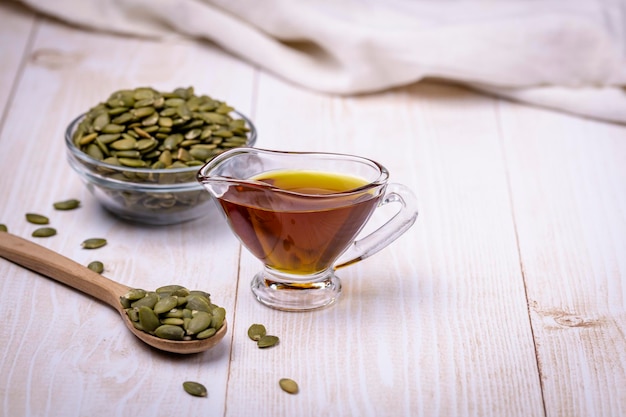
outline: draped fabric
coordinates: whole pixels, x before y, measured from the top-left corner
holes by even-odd
[[[38,11],[89,29],[162,39],[178,36],[196,37],[213,42],[236,56],[303,87],[325,93],[345,95],[375,92],[431,78],[459,83],[492,94],[536,105],[603,120],[626,124],[626,0],[20,0]]]

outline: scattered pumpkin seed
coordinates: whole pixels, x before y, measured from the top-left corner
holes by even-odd
[[[43,225],[49,224],[49,220],[46,216],[34,213],[27,213],[26,216],[26,220],[30,223],[34,224]]]
[[[0,231],[4,232],[8,232],[8,227],[4,224],[0,224]]]
[[[279,343],[279,339],[277,336],[271,335],[264,335],[258,340],[257,344],[259,348],[266,348],[274,346]]]
[[[288,393],[292,394],[296,394],[299,392],[299,388],[297,383],[293,380],[288,378],[283,378],[279,380],[279,384],[282,390]]]
[[[193,396],[202,397],[206,397],[208,394],[206,387],[202,384],[197,382],[191,381],[187,381],[183,382],[183,389],[189,394]]]
[[[50,237],[56,235],[57,232],[56,229],[49,227],[42,227],[37,229],[32,232],[32,237]]]
[[[88,268],[97,273],[102,273],[104,270],[104,266],[102,262],[98,261],[93,261],[88,264]]]
[[[90,238],[82,242],[81,246],[85,249],[96,249],[105,246],[107,243],[106,239],[100,238]]]
[[[80,204],[80,201],[76,199],[71,199],[67,200],[53,203],[53,207],[58,210],[72,210],[78,208]]]
[[[266,335],[266,329],[264,325],[260,324],[254,324],[249,327],[248,332],[248,337],[253,340],[258,342],[262,337]]]

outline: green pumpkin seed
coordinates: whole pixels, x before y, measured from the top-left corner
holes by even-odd
[[[208,394],[207,390],[205,386],[197,382],[190,381],[187,381],[183,382],[183,389],[189,394],[193,396],[202,397],[206,397]]]
[[[34,213],[27,213],[26,215],[26,219],[29,223],[41,225],[49,224],[49,220],[46,216]]]
[[[184,314],[183,311],[183,310],[175,308],[163,314],[163,317],[168,318],[180,318],[182,319]]]
[[[214,308],[211,312],[211,322],[210,326],[216,329],[220,329],[222,326],[225,319],[226,313],[225,309],[221,307],[217,307],[219,308]]]
[[[85,151],[89,156],[97,160],[101,160],[104,159],[104,154],[98,145],[94,143],[90,143],[87,147]]]
[[[187,303],[186,305],[188,309],[206,312],[211,312],[211,307],[210,300],[208,300],[203,296],[194,295],[190,295],[187,299]]]
[[[138,322],[139,319],[138,314],[138,309],[132,308],[125,308],[126,313],[130,320],[134,322]]]
[[[88,134],[82,137],[78,142],[78,144],[82,146],[87,145],[92,142],[98,137],[98,133],[97,132],[93,132],[95,133]]]
[[[8,232],[8,227],[4,224],[0,224],[0,231],[3,232]]]
[[[158,122],[159,117],[158,113],[152,113],[151,115],[147,117],[142,120],[142,125],[146,127],[151,127],[157,124]],[[158,129],[158,127],[155,128]]]
[[[264,325],[260,324],[254,324],[249,327],[247,334],[248,333],[249,338],[255,341],[259,341],[262,337],[266,335],[266,329]]]
[[[178,305],[176,296],[167,296],[159,299],[153,308],[156,314],[161,314],[169,311],[174,308]]]
[[[136,307],[146,306],[150,308],[153,308],[159,298],[157,294],[154,292],[148,292],[145,296],[139,299],[134,301],[131,303],[131,307],[135,308]]]
[[[57,232],[56,229],[49,227],[44,227],[36,229],[32,233],[32,237],[50,237],[56,235]]]
[[[269,335],[264,335],[258,340],[257,345],[260,348],[267,348],[272,347],[279,343],[279,339],[277,336]]]
[[[153,100],[155,95],[153,90],[149,88],[141,87],[136,89],[135,89],[133,93],[133,98],[138,101],[149,99]]]
[[[180,98],[172,98],[165,100],[164,105],[167,107],[172,107],[176,108],[181,105],[185,103],[185,100]]]
[[[201,332],[197,333],[196,338],[199,339],[206,339],[210,337],[211,337],[217,333],[217,329],[211,327]]]
[[[125,126],[116,124],[109,123],[101,129],[102,134],[103,133],[112,134],[119,133],[123,132],[125,130]]]
[[[104,270],[104,265],[102,262],[98,261],[93,261],[88,264],[88,268],[93,271],[97,273],[102,273]]]
[[[98,132],[99,131],[103,130],[105,126],[107,126],[110,122],[110,118],[108,113],[102,113],[96,117],[93,124],[93,129]]]
[[[137,108],[141,107],[152,106],[154,103],[154,97],[152,96],[147,98],[142,99],[138,99],[139,100],[135,102],[134,107]],[[137,99],[138,98],[136,96],[135,99]]]
[[[120,163],[120,164],[126,166],[136,168],[143,168],[147,166],[147,165],[145,161],[133,158],[122,157],[118,159]]]
[[[68,199],[70,200],[61,201],[53,203],[53,207],[57,210],[72,210],[78,208],[80,204],[80,201],[76,199]]]
[[[128,109],[128,107],[113,107],[107,111],[110,116],[116,116],[125,113]]]
[[[105,246],[107,243],[106,239],[100,238],[91,238],[84,240],[81,244],[81,246],[85,249],[96,249]]]
[[[193,335],[201,332],[207,329],[211,324],[212,315],[208,313],[202,311],[198,311],[191,319],[187,326],[186,331],[187,335]]]
[[[121,151],[126,150],[131,150],[136,148],[137,146],[137,140],[134,138],[130,137],[128,138],[120,139],[114,142],[109,145],[112,149]]]
[[[117,124],[123,125],[126,124],[134,119],[134,115],[129,112],[125,112],[111,120],[112,123]]]
[[[185,332],[180,326],[164,324],[155,329],[154,332],[156,336],[162,338],[172,340],[183,340]]]
[[[146,290],[140,289],[130,289],[123,297],[128,300],[133,301],[135,301],[145,297],[147,294]]]
[[[291,379],[287,378],[283,378],[279,380],[279,385],[283,391],[284,391],[290,394],[297,394],[299,391],[299,387],[297,383]]]
[[[139,306],[138,311],[139,322],[144,330],[148,332],[152,332],[162,325],[161,324],[157,315],[152,309],[146,306]]]
[[[161,324],[165,324],[181,326],[184,324],[184,320],[181,318],[175,318],[167,317],[165,318],[160,320]]]
[[[155,111],[154,107],[140,107],[142,108],[137,108],[132,111],[133,115],[138,118],[142,119],[153,114]]]
[[[154,291],[160,294],[163,293],[173,293],[177,291],[185,289],[186,288],[182,286],[173,284],[175,285],[171,285],[161,286]]]

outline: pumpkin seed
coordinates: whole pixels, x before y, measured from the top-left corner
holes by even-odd
[[[279,380],[279,385],[283,391],[284,391],[291,394],[297,394],[299,391],[299,387],[297,383],[293,380],[288,378],[283,378]]]
[[[154,292],[147,292],[145,296],[137,300],[132,302],[131,305],[133,307],[147,306],[148,307],[153,308],[159,298],[157,294]]]
[[[165,318],[160,320],[161,324],[167,324],[180,326],[184,324],[184,322],[182,318],[175,318],[167,317]]]
[[[206,397],[208,394],[206,387],[200,383],[191,381],[186,381],[184,382],[183,383],[183,389],[189,394],[193,396],[202,397]]]
[[[154,332],[156,336],[164,339],[175,340],[183,340],[185,332],[180,326],[164,324],[155,329]]]
[[[8,232],[8,227],[4,224],[0,224],[0,231],[4,232]]]
[[[167,296],[158,300],[153,309],[156,314],[161,314],[169,311],[177,306],[177,296]]]
[[[271,335],[264,335],[258,340],[257,345],[260,348],[266,348],[274,346],[279,343],[279,339],[277,336]]]
[[[70,200],[61,201],[53,203],[53,207],[57,210],[72,210],[78,208],[80,204],[80,201],[76,199],[68,199]]]
[[[203,331],[198,333],[196,336],[197,339],[206,339],[214,335],[217,331],[215,328],[210,327]]]
[[[162,325],[161,324],[157,315],[152,309],[146,306],[140,306],[138,309],[138,314],[139,322],[144,330],[148,332],[152,332]]]
[[[216,329],[218,329],[222,326],[225,319],[226,313],[225,309],[221,307],[216,307],[218,308],[214,308],[211,312],[211,322],[210,326]]]
[[[81,245],[84,249],[96,249],[105,246],[107,243],[106,239],[100,238],[91,238],[83,241]]]
[[[29,223],[42,225],[49,224],[49,220],[46,216],[34,213],[27,213],[26,215],[26,219]]]
[[[212,315],[208,313],[202,311],[198,311],[191,319],[187,326],[186,333],[189,335],[193,335],[201,332],[207,329],[211,324]]]
[[[195,295],[190,295],[187,300],[187,308],[191,310],[195,310],[199,311],[210,312],[211,310],[211,305],[210,300],[203,296]]]
[[[264,325],[260,324],[254,324],[249,327],[248,332],[248,337],[253,340],[255,341],[259,341],[262,337],[266,335],[266,329]]]
[[[140,299],[146,296],[147,292],[145,290],[141,289],[130,289],[123,297],[131,301],[135,301]]]
[[[167,293],[171,294],[177,291],[186,289],[184,287],[180,285],[167,285],[158,288],[154,291],[160,294],[163,293]]]
[[[102,273],[104,270],[104,266],[102,262],[98,261],[93,261],[88,264],[88,268],[95,272],[100,273]]]
[[[32,237],[50,237],[56,235],[57,232],[56,229],[49,227],[44,227],[36,229],[32,233]]]

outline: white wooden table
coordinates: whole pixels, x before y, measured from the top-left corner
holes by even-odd
[[[12,233],[29,239],[33,228],[23,217],[29,211],[48,215],[59,234],[37,242],[85,265],[96,257],[105,264],[105,275],[127,285],[150,288],[174,282],[208,291],[228,311],[229,333],[216,350],[184,357],[160,353],[133,339],[112,308],[0,258],[0,416],[524,416],[625,416],[626,406],[626,128],[495,99],[446,84],[423,83],[380,94],[338,98],[302,90],[207,44],[183,40],[160,43],[82,31],[4,2],[0,6],[0,219]],[[376,159],[391,170],[391,179],[413,188],[420,200],[420,215],[413,229],[375,256],[341,271],[344,287],[341,300],[331,308],[309,313],[288,313],[267,309],[254,300],[247,285],[261,265],[238,242],[215,212],[200,220],[174,226],[152,227],[127,224],[106,213],[94,200],[66,162],[62,133],[71,119],[118,88],[144,85],[165,90],[185,85],[224,100],[252,118],[259,131],[259,148],[348,152]],[[278,346],[263,351],[247,338],[247,328],[258,321],[282,339]],[[184,380],[203,382],[209,390],[208,398],[189,397],[180,387]],[[73,212],[54,212],[51,203],[68,198],[80,198],[83,207]],[[96,252],[80,249],[82,239],[96,236],[106,237],[110,244]],[[289,395],[277,387],[281,377],[290,377],[301,385],[298,395]]]

